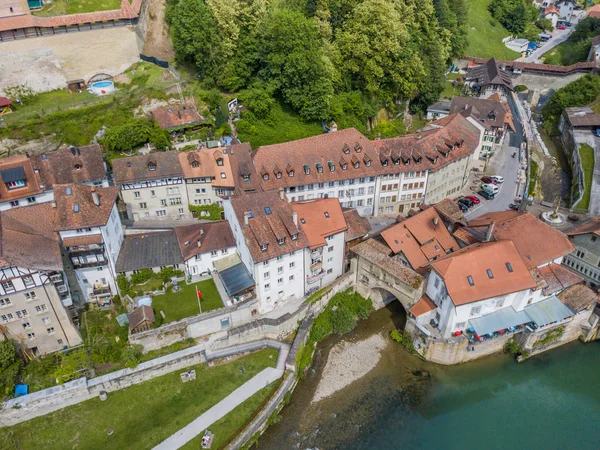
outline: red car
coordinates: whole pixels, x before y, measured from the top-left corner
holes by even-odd
[[[473,202],[473,204],[480,204],[481,201],[480,200],[478,197],[473,195],[474,196],[465,196],[465,197]]]
[[[497,181],[494,179],[487,177],[482,177],[481,180],[483,183],[490,184],[497,184]]]
[[[560,25],[555,28],[558,30],[565,30],[566,28],[566,26],[564,25]]]

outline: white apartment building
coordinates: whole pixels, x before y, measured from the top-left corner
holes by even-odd
[[[188,207],[188,198],[184,176],[176,151],[167,151],[138,156],[113,160],[114,183],[120,188],[121,196],[127,207],[128,216],[134,221],[153,220],[172,220],[191,216]]]
[[[198,275],[205,275],[215,270],[214,262],[236,253],[236,244],[228,221],[218,221],[220,222],[198,224],[176,227],[175,231],[184,262],[186,275],[190,277]]]
[[[259,301],[259,311],[265,312],[281,306],[295,298],[303,298],[305,294],[305,251],[309,246],[308,239],[299,224],[297,215],[285,198],[283,192],[269,191],[231,197],[224,200],[224,214],[231,227],[239,256],[242,262],[255,281],[255,291]]]
[[[108,302],[118,292],[116,284],[116,262],[124,239],[123,232],[116,205],[118,191],[117,187],[99,188],[82,185],[56,185],[55,190],[55,205],[60,218],[57,227],[64,251],[74,270],[84,301],[98,303]]]
[[[317,199],[291,203],[294,211],[293,216],[304,232],[309,242],[309,247],[305,249],[304,266],[305,293],[311,293],[334,281],[343,274],[345,247],[345,235],[348,228],[339,200],[335,198]]]

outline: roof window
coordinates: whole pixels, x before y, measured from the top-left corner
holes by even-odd
[[[321,163],[316,163],[317,172],[320,173],[324,172],[323,171],[323,167]]]
[[[489,278],[492,279],[494,278],[494,276],[491,269],[487,269],[486,272]]]
[[[301,218],[300,221],[302,224],[305,224],[306,222],[304,218]]]
[[[285,237],[281,237],[283,238],[278,238],[278,244],[281,245],[285,245]]]
[[[79,213],[79,204],[77,203],[75,203],[73,207],[74,214],[75,213]]]
[[[265,250],[266,252],[268,248],[268,244],[261,244],[260,247],[261,247],[261,251],[265,252]]]
[[[42,153],[41,156],[42,160],[47,160],[47,156],[46,153]]]
[[[363,150],[362,149],[361,145],[357,142],[356,144],[355,142],[354,148],[357,153],[359,153]]]
[[[224,165],[223,158],[218,158],[217,157],[216,162],[218,166],[222,166]]]
[[[269,178],[269,176],[266,172],[264,175],[263,173],[263,178],[264,180],[268,180]]]
[[[248,211],[248,218],[254,218],[254,215],[252,211]]]
[[[474,282],[472,277],[473,276],[469,275],[467,276],[467,280],[470,286],[474,286]]]
[[[350,149],[348,145],[346,144],[344,144],[343,149],[342,149],[345,154],[349,154],[350,153]]]
[[[271,215],[272,212],[269,206],[266,206],[264,209],[266,215]]]
[[[194,168],[198,168],[200,164],[199,163],[198,161],[193,161],[191,165]]]
[[[512,266],[510,262],[506,262],[505,265],[509,273],[512,273],[513,271],[513,270]]]
[[[132,167],[132,163],[129,161],[127,161],[126,166],[128,167]]]
[[[65,192],[65,193],[67,196],[71,196],[72,194],[72,188],[70,187],[66,187]]]
[[[310,174],[310,168],[308,164],[304,164],[303,167],[305,174],[308,175]]]
[[[330,172],[334,172],[335,170],[335,166],[333,162],[332,161],[328,161],[328,163],[327,163],[329,167]]]
[[[291,236],[292,241],[296,241],[298,238],[298,233],[293,233]]]
[[[326,212],[325,210],[324,214],[326,218],[330,218],[330,216],[327,210]]]

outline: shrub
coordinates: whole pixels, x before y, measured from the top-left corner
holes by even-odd
[[[408,350],[411,354],[418,354],[413,344],[412,334],[404,329],[401,333],[399,330],[394,330],[390,333],[390,337],[395,341],[399,343]]]
[[[126,277],[124,274],[119,274],[116,279],[118,288],[121,294],[121,295],[125,295],[134,296],[135,295],[131,287],[131,283]]]
[[[221,214],[224,208],[219,206],[215,203],[208,205],[189,205],[189,210],[199,219],[213,220],[217,221],[222,219]]]
[[[139,363],[141,359],[142,355],[143,346],[138,344],[128,346],[124,349],[123,349],[121,357],[124,364],[128,367],[132,368],[136,367]]]
[[[124,124],[108,128],[102,141],[111,151],[118,152],[127,152],[138,148],[147,143],[151,143],[155,145],[157,149],[162,150],[170,146],[168,132],[159,128],[157,124],[146,119],[135,119]]]
[[[356,325],[356,317],[350,310],[345,307],[339,307],[331,311],[330,318],[331,328],[333,333],[341,335],[351,331]]]
[[[175,269],[176,268],[170,267],[165,267],[159,271],[154,278],[160,279],[165,283],[169,282],[170,281],[172,277],[182,277],[183,275],[183,271]]]
[[[150,269],[149,268],[145,268],[131,275],[131,283],[134,284],[141,284],[153,278],[156,278],[156,274]]]

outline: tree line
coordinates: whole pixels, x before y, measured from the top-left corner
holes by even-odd
[[[350,97],[360,96],[365,114],[372,114],[382,106],[392,109],[402,102],[410,101],[413,109],[422,110],[437,99],[443,88],[445,69],[453,57],[460,55],[466,46],[466,24],[467,8],[465,0],[305,0],[283,0],[275,3],[264,0],[169,0],[166,16],[178,60],[194,64],[200,81],[207,87],[229,92],[237,92],[254,114],[267,115],[276,98],[291,106],[303,119],[320,120],[335,118],[335,111]]]

